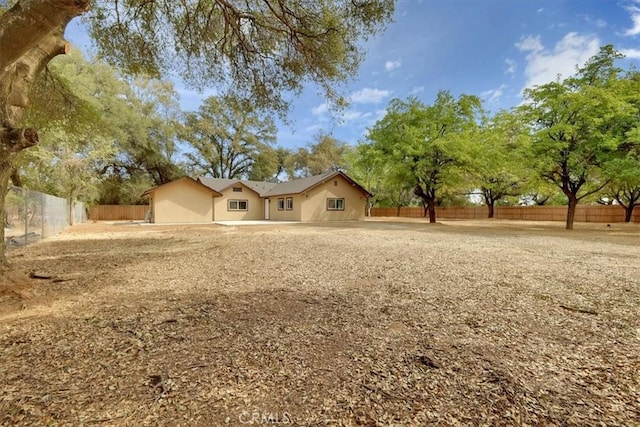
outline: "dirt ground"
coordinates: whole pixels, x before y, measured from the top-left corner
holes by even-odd
[[[20,274],[2,277],[0,294],[0,425],[206,426],[276,424],[334,426],[476,425],[640,425],[640,225],[577,224],[573,233],[562,229],[563,224],[496,221],[444,221],[430,226],[421,220],[379,220],[354,223],[261,225],[257,226],[158,226],[122,223],[76,225],[57,237],[10,251],[10,261]]]

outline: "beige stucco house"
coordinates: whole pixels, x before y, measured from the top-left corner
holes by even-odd
[[[360,220],[364,218],[368,199],[371,194],[341,171],[337,171],[290,181],[278,184],[263,194],[269,211],[268,219],[277,220],[312,221],[335,220]]]
[[[201,177],[196,180],[185,178],[148,190],[144,194],[150,196],[150,205],[152,212],[152,222],[195,222],[243,220],[310,221],[345,220],[360,220],[364,218],[368,199],[372,195],[340,170],[282,183],[271,183],[245,180],[223,179]],[[205,206],[209,206],[210,210],[206,211]]]
[[[265,214],[262,194],[270,189],[277,184],[263,182],[243,180],[209,178],[205,177],[199,177],[198,181],[215,191],[220,193],[222,197],[216,198],[214,205],[213,221],[244,220],[263,220]]]
[[[150,189],[144,192],[142,196],[148,196],[151,215],[150,222],[159,223],[204,223],[213,221],[214,203],[215,199],[223,195],[191,177],[184,177],[179,179]]]

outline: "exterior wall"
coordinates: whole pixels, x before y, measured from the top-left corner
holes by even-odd
[[[241,184],[236,184],[222,191],[222,197],[218,197],[214,199],[214,213],[213,217],[215,221],[260,220],[264,219],[264,201],[256,192]],[[244,211],[228,211],[228,200],[247,200],[248,204],[248,210]],[[232,187],[241,187],[243,192],[234,192]]]
[[[270,203],[269,209],[270,213],[270,220],[277,221],[301,221],[302,209],[302,204],[304,200],[304,196],[300,195],[284,195],[280,196],[269,197]],[[286,199],[290,197],[293,199],[293,210],[286,210]],[[285,210],[278,210],[278,199],[284,199],[285,205]]]
[[[312,189],[301,197],[305,198],[302,204],[302,210],[301,221],[351,220],[360,220],[364,219],[367,201],[366,196],[357,188],[340,176],[336,176],[323,184]],[[327,210],[327,198],[343,198],[345,202],[344,210],[336,211]]]
[[[182,180],[164,185],[155,190],[151,196],[152,200],[152,222],[159,223],[194,223],[211,222],[213,215],[213,194],[210,192],[194,183]]]

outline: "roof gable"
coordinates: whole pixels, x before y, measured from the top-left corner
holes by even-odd
[[[210,187],[205,185],[199,181],[187,176],[181,178],[171,181],[170,182],[153,187],[143,192],[141,196],[146,196],[151,194],[162,187],[164,187],[175,184],[179,182],[186,182],[197,185],[197,186],[202,188],[202,189],[213,193],[214,197],[219,197],[223,195],[214,189]]]
[[[297,194],[308,191],[316,186],[321,185],[337,176],[340,176],[363,193],[369,197],[373,196],[369,192],[353,180],[342,171],[331,171],[318,175],[289,181],[278,184],[263,196],[267,197],[290,194]]]
[[[222,192],[235,185],[239,185],[240,184],[262,197],[266,193],[276,185],[275,183],[255,181],[248,180],[230,179],[203,177],[197,177],[198,181],[207,186],[219,192]]]
[[[198,182],[220,193],[235,185],[240,184],[255,192],[262,197],[269,197],[290,194],[297,194],[305,192],[334,178],[340,176],[368,197],[373,197],[370,193],[342,171],[331,171],[321,174],[280,183],[276,183],[246,180],[203,177],[197,177]]]

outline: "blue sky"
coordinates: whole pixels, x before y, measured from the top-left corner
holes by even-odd
[[[489,110],[508,109],[520,103],[522,90],[526,87],[551,81],[559,75],[566,77],[597,52],[602,45],[612,44],[629,58],[622,65],[627,67],[640,61],[640,0],[398,0],[394,19],[385,32],[363,44],[367,56],[356,78],[344,87],[344,95],[352,102],[349,107],[338,113],[331,113],[316,88],[310,86],[293,102],[289,125],[279,124],[278,144],[289,148],[302,147],[313,141],[313,135],[320,131],[329,132],[342,141],[353,144],[363,139],[367,129],[384,115],[385,109],[391,99],[415,96],[427,104],[432,103],[438,91],[447,89],[455,96],[465,93],[480,96]],[[210,91],[199,94],[176,82],[183,110],[195,110]],[[67,35],[72,42],[84,45],[81,34],[73,28]]]

